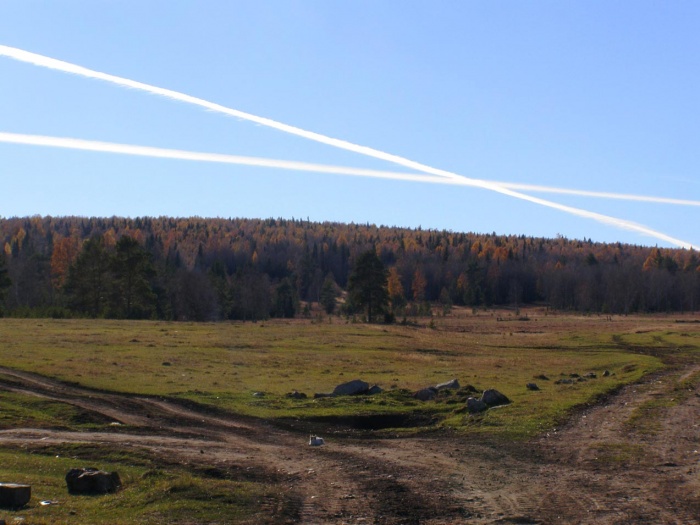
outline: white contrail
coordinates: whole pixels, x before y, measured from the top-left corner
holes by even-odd
[[[426,183],[468,186],[480,186],[475,183],[488,182],[477,179],[448,179],[427,175],[349,167],[275,159],[161,148],[61,137],[0,132],[0,142],[121,154],[161,158],[242,165],[299,171],[388,179]],[[577,196],[688,206],[700,206],[700,201],[668,198],[662,197],[592,191],[506,182],[496,182],[504,188],[548,193],[567,194]]]
[[[230,108],[179,92],[96,71],[73,64],[8,46],[0,45],[0,56],[4,56],[35,65],[112,83],[126,87],[140,90],[202,107],[212,111],[247,120],[265,126],[321,143],[390,162],[426,173],[455,180],[469,181],[475,186],[554,209],[577,216],[594,220],[607,225],[638,232],[681,247],[692,248],[692,244],[628,221],[563,205],[514,191],[492,182],[469,178],[444,170],[439,169],[371,148],[355,144],[298,128],[269,119]]]
[[[471,179],[447,179],[424,175],[383,171],[282,160],[189,151],[85,140],[80,139],[8,133],[0,132],[0,142],[8,143],[55,147],[141,156],[196,161],[224,163],[281,169],[389,179],[407,181],[470,186],[480,186]],[[679,240],[640,224],[588,211],[556,204],[570,213],[652,236],[670,243],[689,248],[693,247],[692,244]]]
[[[43,146],[101,152],[161,158],[242,165],[299,171],[314,172],[420,182],[470,185],[469,182],[454,181],[427,175],[392,172],[368,169],[347,167],[283,160],[265,158],[201,152],[143,146],[69,138],[37,135],[31,135],[0,132],[0,142],[27,145]]]
[[[700,206],[700,201],[696,200],[681,199],[641,195],[594,191],[544,186],[520,183],[500,182],[496,182],[504,187],[515,190],[519,190],[546,193],[565,194],[575,196],[619,200],[623,200],[685,206]]]

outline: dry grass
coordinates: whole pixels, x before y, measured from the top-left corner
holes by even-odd
[[[508,312],[476,312],[458,310],[451,316],[430,319],[422,319],[419,326],[349,324],[341,318],[250,323],[184,323],[72,320],[0,320],[0,344],[5,365],[104,390],[183,397],[240,413],[263,417],[301,417],[427,410],[442,414],[449,426],[477,430],[504,430],[528,436],[558,422],[572,408],[662,366],[653,351],[674,347],[679,339],[688,347],[693,347],[697,333],[688,333],[689,325],[674,325],[673,319],[649,316],[617,318],[555,315],[536,309],[516,316]],[[513,406],[477,420],[461,415],[455,406],[403,402],[385,394],[365,400],[297,401],[284,399],[284,394],[295,389],[304,393],[329,392],[338,384],[357,377],[388,390],[401,389],[414,390],[454,378],[481,389],[498,388],[514,401]],[[569,385],[554,385],[554,380],[570,374],[596,372],[599,379]],[[536,393],[525,389],[525,383],[536,381],[542,389]],[[266,392],[265,398],[252,397],[253,392]],[[615,375],[602,379],[603,370],[609,370]],[[533,379],[544,373],[551,381]],[[651,350],[640,354],[641,347]]]

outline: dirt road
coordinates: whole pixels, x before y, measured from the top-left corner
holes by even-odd
[[[379,438],[366,433],[335,433],[327,427],[325,447],[306,447],[307,428],[282,427],[251,418],[235,417],[170,400],[97,392],[32,374],[0,367],[0,388],[69,403],[124,425],[111,432],[72,432],[26,428],[0,431],[0,444],[9,445],[78,442],[113,443],[123,446],[144,448],[169,461],[238,473],[274,486],[278,495],[262,503],[256,523],[340,524],[345,523],[416,524],[489,523],[676,524],[700,523],[700,398],[693,388],[700,380],[700,366],[668,370],[625,388],[598,405],[577,413],[565,427],[526,443],[507,443],[445,432],[402,438]]]

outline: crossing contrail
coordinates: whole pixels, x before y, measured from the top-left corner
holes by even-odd
[[[283,160],[200,152],[85,140],[81,139],[19,134],[0,132],[0,142],[28,145],[43,146],[140,156],[232,164],[310,172],[314,172],[418,182],[459,185],[480,187],[477,180],[465,178],[450,179],[418,174],[402,173]],[[637,223],[597,213],[556,204],[567,212],[661,239],[670,243],[689,248],[693,245],[667,235]],[[697,201],[689,201],[699,205]]]
[[[0,55],[39,66],[104,81],[202,107],[212,111],[246,120],[281,131],[338,148],[386,161],[425,173],[454,180],[468,181],[471,185],[512,197],[619,228],[644,234],[684,248],[694,248],[692,244],[632,222],[572,207],[514,191],[494,182],[468,178],[449,171],[439,169],[379,150],[337,139],[231,108],[179,92],[96,71],[74,64],[62,61],[9,46],[0,45]]]
[[[479,179],[449,179],[420,174],[387,171],[275,159],[162,148],[61,137],[0,132],[0,142],[120,154],[181,160],[242,165],[258,167],[353,176],[378,178],[436,184],[471,186],[478,186]],[[652,196],[603,192],[506,182],[496,182],[503,187],[510,189],[588,197],[635,201],[686,206],[700,206],[700,201]]]

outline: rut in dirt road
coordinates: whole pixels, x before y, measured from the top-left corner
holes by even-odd
[[[109,432],[70,432],[55,430],[17,429],[0,432],[0,442],[8,444],[82,442],[110,443],[143,448],[173,461],[199,468],[236,469],[274,486],[277,495],[261,503],[260,523],[369,523],[416,525],[523,523],[571,523],[612,525],[640,523],[696,524],[700,515],[700,400],[698,387],[700,366],[688,366],[649,376],[638,384],[627,386],[598,405],[577,413],[563,428],[526,443],[505,442],[482,436],[461,435],[444,431],[390,439],[367,433],[327,434],[325,447],[306,447],[307,435],[257,419],[242,417],[176,400],[95,391],[32,374],[0,367],[0,387],[68,403],[126,424]],[[646,415],[653,424],[641,432],[630,425],[644,408],[670,394],[677,397]]]
[[[0,431],[0,441],[8,444],[81,442],[110,443],[143,448],[190,465],[215,465],[225,469],[234,464],[247,471],[255,470],[263,473],[259,477],[280,487],[280,497],[262,504],[263,514],[270,513],[271,522],[290,520],[308,523],[341,523],[347,520],[369,519],[391,524],[408,524],[421,523],[442,511],[397,479],[397,470],[391,463],[373,461],[370,465],[363,452],[342,452],[343,440],[335,440],[332,447],[312,448],[305,446],[306,436],[277,428],[264,421],[235,416],[177,400],[95,391],[30,373],[0,367],[0,388],[70,404],[122,424],[112,432],[73,432],[53,430],[16,429]]]

